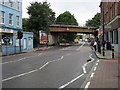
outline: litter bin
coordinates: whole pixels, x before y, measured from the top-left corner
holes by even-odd
[[[105,43],[107,44],[106,47],[107,45],[107,50],[111,50],[111,43],[109,42]]]

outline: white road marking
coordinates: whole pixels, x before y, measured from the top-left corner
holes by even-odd
[[[99,60],[96,61],[99,62]]]
[[[18,62],[32,57],[36,57],[36,55],[35,56],[24,57],[20,59],[12,61],[4,62],[5,63],[0,63],[1,64],[5,64]],[[37,55],[38,56],[42,55],[42,53],[38,54],[40,55]]]
[[[94,71],[96,71],[97,67],[96,68],[95,66]]]
[[[83,43],[77,50],[79,51],[81,47],[83,47],[85,43]]]
[[[93,59],[92,60],[88,62],[83,65],[83,72],[84,74],[87,73],[86,68],[85,67],[90,63],[94,61],[94,58],[90,57],[92,56],[92,53],[89,57],[91,58],[89,59]]]
[[[93,77],[95,73],[92,73],[90,77],[90,78],[94,78]]]
[[[50,61],[45,64],[41,67],[37,69],[31,71],[21,74],[14,76],[11,77],[6,79],[3,79],[2,82],[10,80],[16,78],[30,74],[38,71],[42,69],[50,63],[61,60],[65,57],[64,56],[72,55],[70,54],[66,54],[68,55],[60,56],[62,57],[56,60]]]
[[[98,64],[99,63],[96,63],[96,67]]]
[[[37,55],[40,56],[43,54],[41,53],[39,54]]]
[[[92,56],[92,54],[89,56],[92,60],[91,61],[83,65],[83,73],[74,79],[67,83],[59,87],[59,89],[63,89],[64,88],[75,81],[80,78],[84,75],[85,75],[86,72],[87,74],[85,67],[90,63],[94,61],[94,58],[90,57]],[[88,87],[90,85],[85,86]],[[90,84],[89,82],[88,84]]]
[[[44,68],[45,66],[49,64],[49,62],[48,62],[41,67],[37,69],[30,71],[29,72],[17,75],[6,79],[3,79],[2,82],[10,80],[16,78],[26,75],[27,75],[40,70]]]
[[[90,84],[90,82],[88,82],[85,87],[86,88],[88,88]]]
[[[83,76],[85,74],[82,74],[80,75],[74,79],[69,82],[68,82],[65,84],[59,87],[59,89],[63,89],[64,88],[75,81]]]
[[[87,73],[86,69],[85,68],[86,65],[83,65],[83,73]]]

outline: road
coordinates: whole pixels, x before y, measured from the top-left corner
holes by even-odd
[[[85,80],[89,72],[94,64],[96,60],[96,58],[91,48],[87,44],[84,44],[80,45],[65,47],[58,47],[52,48],[48,50],[44,51],[38,51],[30,53],[25,53],[11,56],[7,56],[3,57],[2,62],[2,84],[3,88],[60,88],[58,89],[67,88],[80,88],[83,83]],[[90,63],[89,63],[86,61],[90,59],[91,59]]]

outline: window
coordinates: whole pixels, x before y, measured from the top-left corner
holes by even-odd
[[[12,45],[13,43],[13,34],[11,34],[7,33],[9,34],[5,33],[2,35],[2,37],[1,41],[2,45]],[[5,38],[9,38],[9,42],[6,42]]]
[[[21,2],[17,1],[17,10],[21,9],[20,8],[20,3]]]
[[[13,25],[13,14],[9,14],[9,25]]]
[[[113,31],[111,31],[110,34],[110,41],[113,45]]]
[[[21,45],[19,43],[19,39],[16,38],[16,46],[17,46]]]
[[[16,25],[19,26],[19,16],[16,16]]]
[[[28,37],[28,46],[32,46],[32,37]]]
[[[13,1],[11,0],[9,0],[10,7],[12,8],[13,6]]]
[[[114,44],[118,44],[118,31],[114,31]]]
[[[1,0],[1,4],[4,5],[4,0]]]
[[[117,15],[117,12],[118,8],[117,3],[115,3],[115,15]]]
[[[1,24],[5,24],[5,12],[3,11],[0,12],[1,13],[0,22]]]

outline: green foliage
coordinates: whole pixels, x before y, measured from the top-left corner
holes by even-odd
[[[63,13],[58,16],[55,22],[57,23],[55,24],[60,24],[58,23],[65,25],[78,25],[77,21],[74,16],[75,15],[73,15],[68,11],[67,11]]]
[[[61,42],[65,42],[63,41],[67,42],[72,43],[76,37],[77,35],[74,33],[63,33],[59,34],[60,43]]]
[[[28,28],[28,24],[27,26],[28,22],[28,19],[24,18],[22,20],[22,25],[23,31],[29,31]]]
[[[78,25],[77,21],[74,16],[75,15],[73,15],[68,11],[67,11],[63,13],[58,16],[55,22],[57,24],[70,25]],[[61,38],[59,38],[61,42],[66,41],[67,42],[71,42],[69,43],[74,42],[72,41],[76,38],[76,34],[74,33],[63,33],[58,36]]]
[[[49,25],[53,23],[55,19],[55,11],[54,13],[50,7],[50,4],[46,2],[40,3],[42,2],[35,2],[30,4],[32,5],[27,8],[28,12],[28,13],[30,16],[29,20],[28,18],[29,25],[29,29],[33,29],[38,31],[41,30],[48,31],[49,29]]]
[[[77,35],[77,37],[80,37],[78,38],[83,39],[83,35]]]
[[[92,26],[96,27],[100,25],[100,13],[98,13],[90,20],[86,21],[86,25],[88,26]]]
[[[55,18],[55,11],[54,13],[50,7],[50,3],[44,2],[40,3],[42,2],[34,2],[32,3],[31,4],[27,9],[28,11],[29,16],[30,15],[29,19],[25,20],[23,20],[23,29],[25,29],[25,31],[29,31],[33,32],[35,37],[34,38],[34,45],[36,48],[37,44],[39,44],[39,30],[43,30],[44,31],[49,32],[49,24],[50,26],[53,22],[54,24]]]

